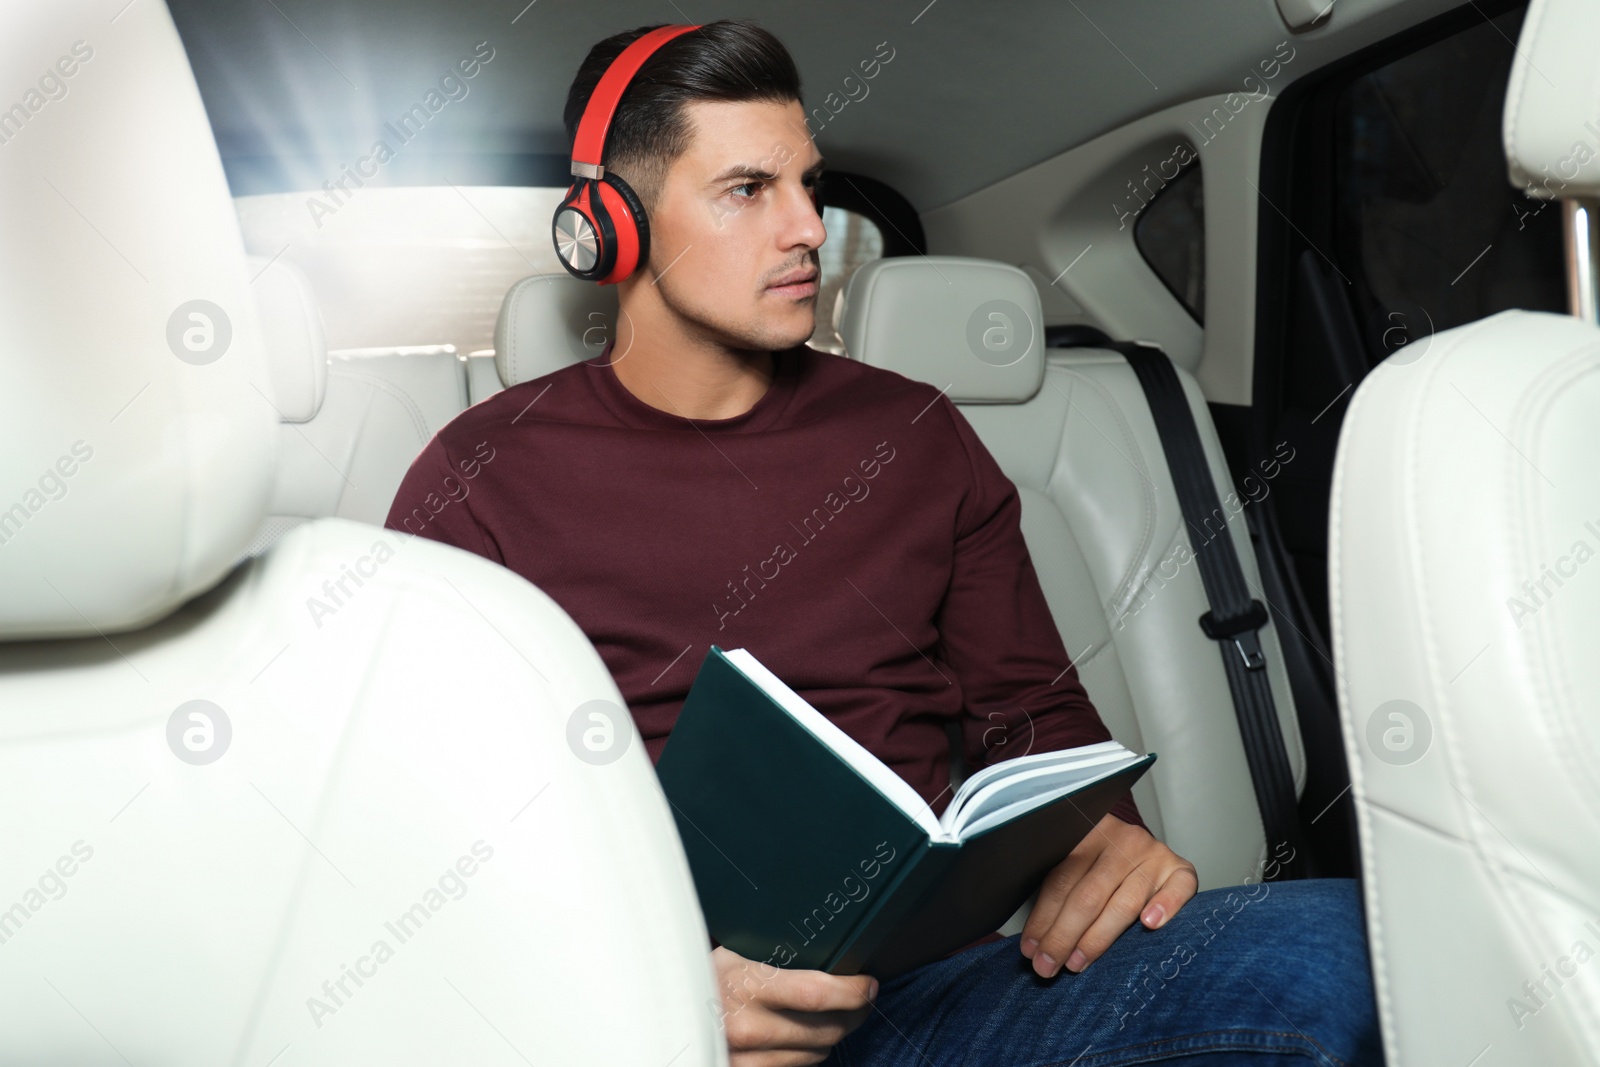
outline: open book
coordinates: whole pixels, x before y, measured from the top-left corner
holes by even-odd
[[[964,782],[940,817],[908,783],[741,648],[728,652],[711,646],[656,767],[672,806],[709,930],[725,946],[753,960],[842,974],[869,973],[883,981],[960,948],[1003,924],[1157,758],[1130,752],[1115,741],[1018,757],[979,771]]]

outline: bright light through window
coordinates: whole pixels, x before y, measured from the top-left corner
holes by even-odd
[[[461,353],[492,347],[494,325],[504,293],[522,276],[560,271],[550,236],[550,219],[565,190],[546,188],[448,187],[361,188],[334,213],[313,218],[306,192],[239,197],[236,202],[247,249],[253,254],[290,260],[307,273],[321,305],[331,349],[451,344]]]

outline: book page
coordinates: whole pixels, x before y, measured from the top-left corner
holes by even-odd
[[[867,749],[811,705],[763,665],[747,650],[741,648],[725,652],[725,657],[752,681],[776,701],[809,732],[846,762],[888,799],[924,828],[932,838],[946,840],[952,839],[920,794],[908,783]]]
[[[958,840],[1012,820],[1034,807],[1054,800],[1063,795],[1079,792],[1096,781],[1118,772],[1142,758],[1131,753],[1120,756],[1107,754],[1095,760],[1092,765],[1067,768],[1043,766],[991,783],[959,811],[947,826]]]
[[[1072,791],[1139,758],[1118,742],[1108,741],[1071,749],[1032,754],[986,768],[964,782],[941,819],[941,824],[947,832],[958,834],[961,826],[998,808],[1029,797]]]
[[[1116,740],[1107,741],[1063,750],[1053,750],[1016,757],[984,768],[972,774],[963,782],[952,800],[950,808],[960,808],[967,797],[998,778],[1018,773],[1027,768],[1044,763],[1064,765],[1093,758],[1105,753],[1123,754],[1129,751]]]

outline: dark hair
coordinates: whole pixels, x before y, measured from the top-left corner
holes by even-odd
[[[643,64],[622,96],[608,133],[602,166],[609,172],[615,169],[640,198],[647,212],[655,206],[670,166],[690,147],[692,132],[683,104],[694,101],[769,101],[779,103],[802,100],[799,73],[787,49],[773,34],[748,19],[721,19],[668,41]],[[595,44],[581,64],[569,90],[563,116],[570,147],[586,106],[604,71],[627,46],[657,26],[653,24],[615,35]]]

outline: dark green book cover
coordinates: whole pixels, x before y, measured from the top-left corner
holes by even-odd
[[[1080,842],[1155,760],[1153,752],[958,842],[931,839],[929,831],[757,685],[716,646],[710,648],[655,768],[672,808],[709,930],[726,947],[755,961],[840,974],[868,973],[884,981],[953,951],[998,928],[1034,893],[1044,876]]]

